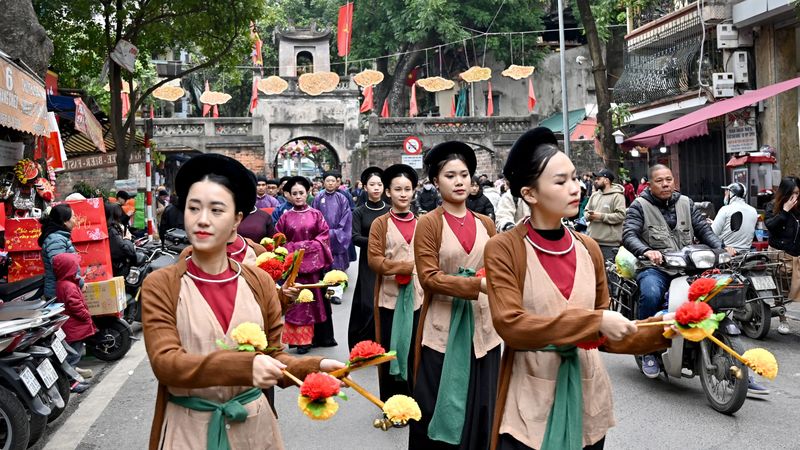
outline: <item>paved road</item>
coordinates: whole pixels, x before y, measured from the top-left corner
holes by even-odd
[[[769,348],[779,358],[780,375],[774,382],[765,382],[773,392],[764,399],[749,399],[735,416],[726,416],[716,413],[707,405],[698,379],[664,380],[648,380],[638,372],[633,358],[626,355],[602,355],[612,379],[617,426],[608,433],[607,449],[665,448],[670,449],[708,449],[755,448],[800,449],[800,443],[795,433],[800,399],[800,305],[791,305],[793,334],[782,336],[773,331],[764,342],[745,340],[746,348],[761,346]],[[97,361],[86,363],[97,372],[93,387],[84,394],[72,397],[67,414],[51,425],[47,436],[37,449],[109,449],[122,450],[146,448],[155,397],[156,382],[145,355],[143,342],[138,341],[125,358],[115,365],[106,365]],[[346,448],[395,450],[407,448],[407,430],[396,429],[385,432],[372,428],[372,420],[379,416],[379,410],[355,392],[348,392],[350,400],[342,403],[337,415],[329,421],[315,422],[302,415],[296,405],[297,389],[277,391],[276,403],[286,449],[327,449]],[[339,347],[311,352],[344,360],[347,356],[346,336],[351,290],[346,293],[344,305],[334,305],[334,322]],[[355,380],[377,394],[377,375],[372,369],[354,374]],[[349,274],[354,281],[356,268],[354,264]]]

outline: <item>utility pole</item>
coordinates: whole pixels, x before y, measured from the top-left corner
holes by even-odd
[[[569,158],[570,154],[570,144],[569,140],[570,136],[568,102],[566,71],[565,38],[564,33],[563,0],[558,0],[559,37],[560,55],[561,88],[562,92],[562,115],[564,144],[564,152]]]

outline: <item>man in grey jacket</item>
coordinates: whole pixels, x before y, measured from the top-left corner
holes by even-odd
[[[626,211],[624,189],[620,184],[614,184],[615,176],[609,169],[603,169],[593,174],[595,178],[594,185],[595,189],[585,208],[584,217],[588,225],[587,234],[598,243],[605,259],[610,259],[614,257],[614,250],[619,247],[622,237],[623,223]]]
[[[740,183],[734,183],[723,187],[725,191],[725,205],[720,209],[713,222],[712,226],[713,232],[722,239],[726,246],[732,247],[738,252],[748,251],[751,247],[758,218],[757,210],[745,202],[745,186]]]

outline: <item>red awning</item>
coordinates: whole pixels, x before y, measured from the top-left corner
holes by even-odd
[[[714,103],[703,108],[636,135],[624,141],[621,145],[627,149],[637,146],[642,146],[650,148],[655,147],[661,144],[670,145],[692,138],[708,134],[707,120],[744,108],[793,88],[800,86],[800,77],[767,86],[729,99]]]

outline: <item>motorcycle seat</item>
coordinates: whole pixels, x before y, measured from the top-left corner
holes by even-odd
[[[23,293],[37,289],[44,285],[44,276],[42,275],[37,276],[14,282],[2,284],[0,284],[0,299],[6,300],[7,299],[11,299],[17,297]]]
[[[41,309],[48,303],[42,300],[37,301],[23,302],[8,302],[0,304],[0,321],[3,321],[19,319],[26,319],[35,317],[41,314]]]
[[[12,352],[12,353],[0,356],[0,362],[8,364],[15,364],[23,361],[29,358],[31,356],[26,353],[16,352]]]
[[[45,347],[44,347],[34,345],[29,347],[25,351],[35,358],[39,358],[50,357],[53,353],[53,351]]]

